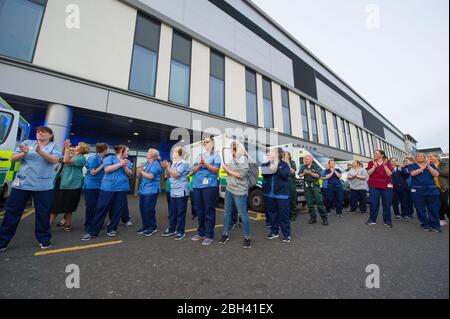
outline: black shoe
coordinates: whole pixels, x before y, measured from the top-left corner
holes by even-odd
[[[2,247],[4,248],[0,248],[0,253],[2,253],[6,251],[7,249],[7,247]]]
[[[244,238],[244,242],[243,247],[245,249],[250,249],[252,246],[252,242],[250,238]]]
[[[226,244],[229,240],[229,236],[225,235],[224,234],[218,243],[222,245]]]
[[[52,247],[52,244],[49,242],[43,242],[45,243],[41,243],[39,244],[41,249],[44,250],[48,249]]]
[[[402,216],[398,215],[396,215],[395,218],[397,221],[402,221],[403,220]]]
[[[329,225],[328,220],[327,216],[326,218],[325,216],[323,219],[323,224],[324,226],[328,226]]]
[[[432,231],[438,233],[442,233],[442,230],[441,229],[431,228]]]
[[[385,222],[384,226],[388,228],[393,228],[392,224],[386,224]]]
[[[317,217],[311,217],[311,218],[308,223],[310,224],[314,224],[317,223]]]

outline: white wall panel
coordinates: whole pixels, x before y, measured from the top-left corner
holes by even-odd
[[[104,0],[49,0],[46,9],[33,63],[46,68],[85,79],[94,81],[123,89],[128,89],[129,78],[135,27],[137,11],[136,10],[118,1]],[[78,5],[80,12],[80,29],[70,29],[66,27],[66,19],[68,15],[65,10],[69,4]]]

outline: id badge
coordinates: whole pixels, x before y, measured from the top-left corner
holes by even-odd
[[[13,184],[13,187],[20,187],[21,184],[19,179],[16,179]]]
[[[209,180],[206,178],[204,178],[202,184],[205,185],[209,185]]]
[[[393,184],[390,183],[390,185],[389,183],[387,187],[390,188],[394,188]]]

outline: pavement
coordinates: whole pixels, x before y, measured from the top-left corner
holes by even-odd
[[[190,237],[195,234],[196,222],[191,220],[189,210],[187,220],[188,238],[177,243],[173,238],[163,238],[161,234],[167,223],[167,207],[165,197],[159,199],[157,212],[159,233],[148,239],[136,234],[140,221],[137,196],[129,196],[129,206],[134,226],[130,228],[120,227],[118,238],[108,238],[103,230],[100,236],[88,242],[82,242],[84,215],[84,204],[83,199],[74,217],[74,231],[65,234],[61,228],[53,228],[53,248],[49,251],[42,252],[37,245],[34,235],[34,216],[32,208],[27,209],[16,236],[6,252],[0,254],[0,299],[21,298],[108,299],[113,298],[164,299],[168,298],[189,299],[280,299],[326,298],[331,299],[352,298],[363,299],[412,298],[449,299],[449,228],[444,228],[441,234],[424,232],[419,228],[417,220],[406,222],[394,222],[394,229],[388,229],[383,226],[380,215],[378,225],[370,227],[364,224],[368,217],[360,214],[344,214],[344,218],[330,217],[330,226],[308,225],[309,216],[303,212],[292,225],[293,240],[290,244],[264,239],[267,233],[263,215],[251,213],[253,247],[248,250],[242,248],[242,231],[240,227],[232,231],[230,242],[224,246],[218,244],[221,234],[223,222],[223,210],[217,210],[217,224],[216,241],[211,247],[204,247],[198,242],[191,242]],[[80,272],[80,288],[68,289],[65,281],[72,273],[66,272],[68,265],[77,265]],[[380,273],[379,288],[369,289],[366,285],[366,278],[372,274],[366,271],[367,265],[376,265]]]

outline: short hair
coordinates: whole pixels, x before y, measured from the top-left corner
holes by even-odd
[[[54,142],[54,135],[53,131],[50,127],[46,126],[40,126],[36,128],[36,132],[45,132],[50,134],[53,136],[50,139],[51,142]]]
[[[173,148],[172,153],[176,153],[175,152],[181,157],[184,158],[186,153],[185,152],[184,148],[180,146],[176,146],[178,147]]]
[[[81,142],[78,144],[80,151],[80,152],[82,155],[89,154],[90,152],[90,147],[87,143]]]
[[[160,155],[159,151],[153,148],[151,148],[147,151],[153,153],[153,158],[155,159],[159,159]]]
[[[426,154],[422,152],[417,152],[419,153],[416,153],[415,157],[415,161],[417,161],[417,159],[419,156],[423,156],[426,160],[427,157]]]
[[[105,143],[97,143],[96,146],[96,153],[102,153],[107,150],[109,149],[109,145]]]
[[[114,150],[116,154],[119,154],[128,149],[128,147],[124,145],[116,145],[115,147],[114,145]]]
[[[429,157],[430,155],[436,157],[440,162],[441,160],[441,156],[439,154],[435,153],[431,153],[430,152]]]

